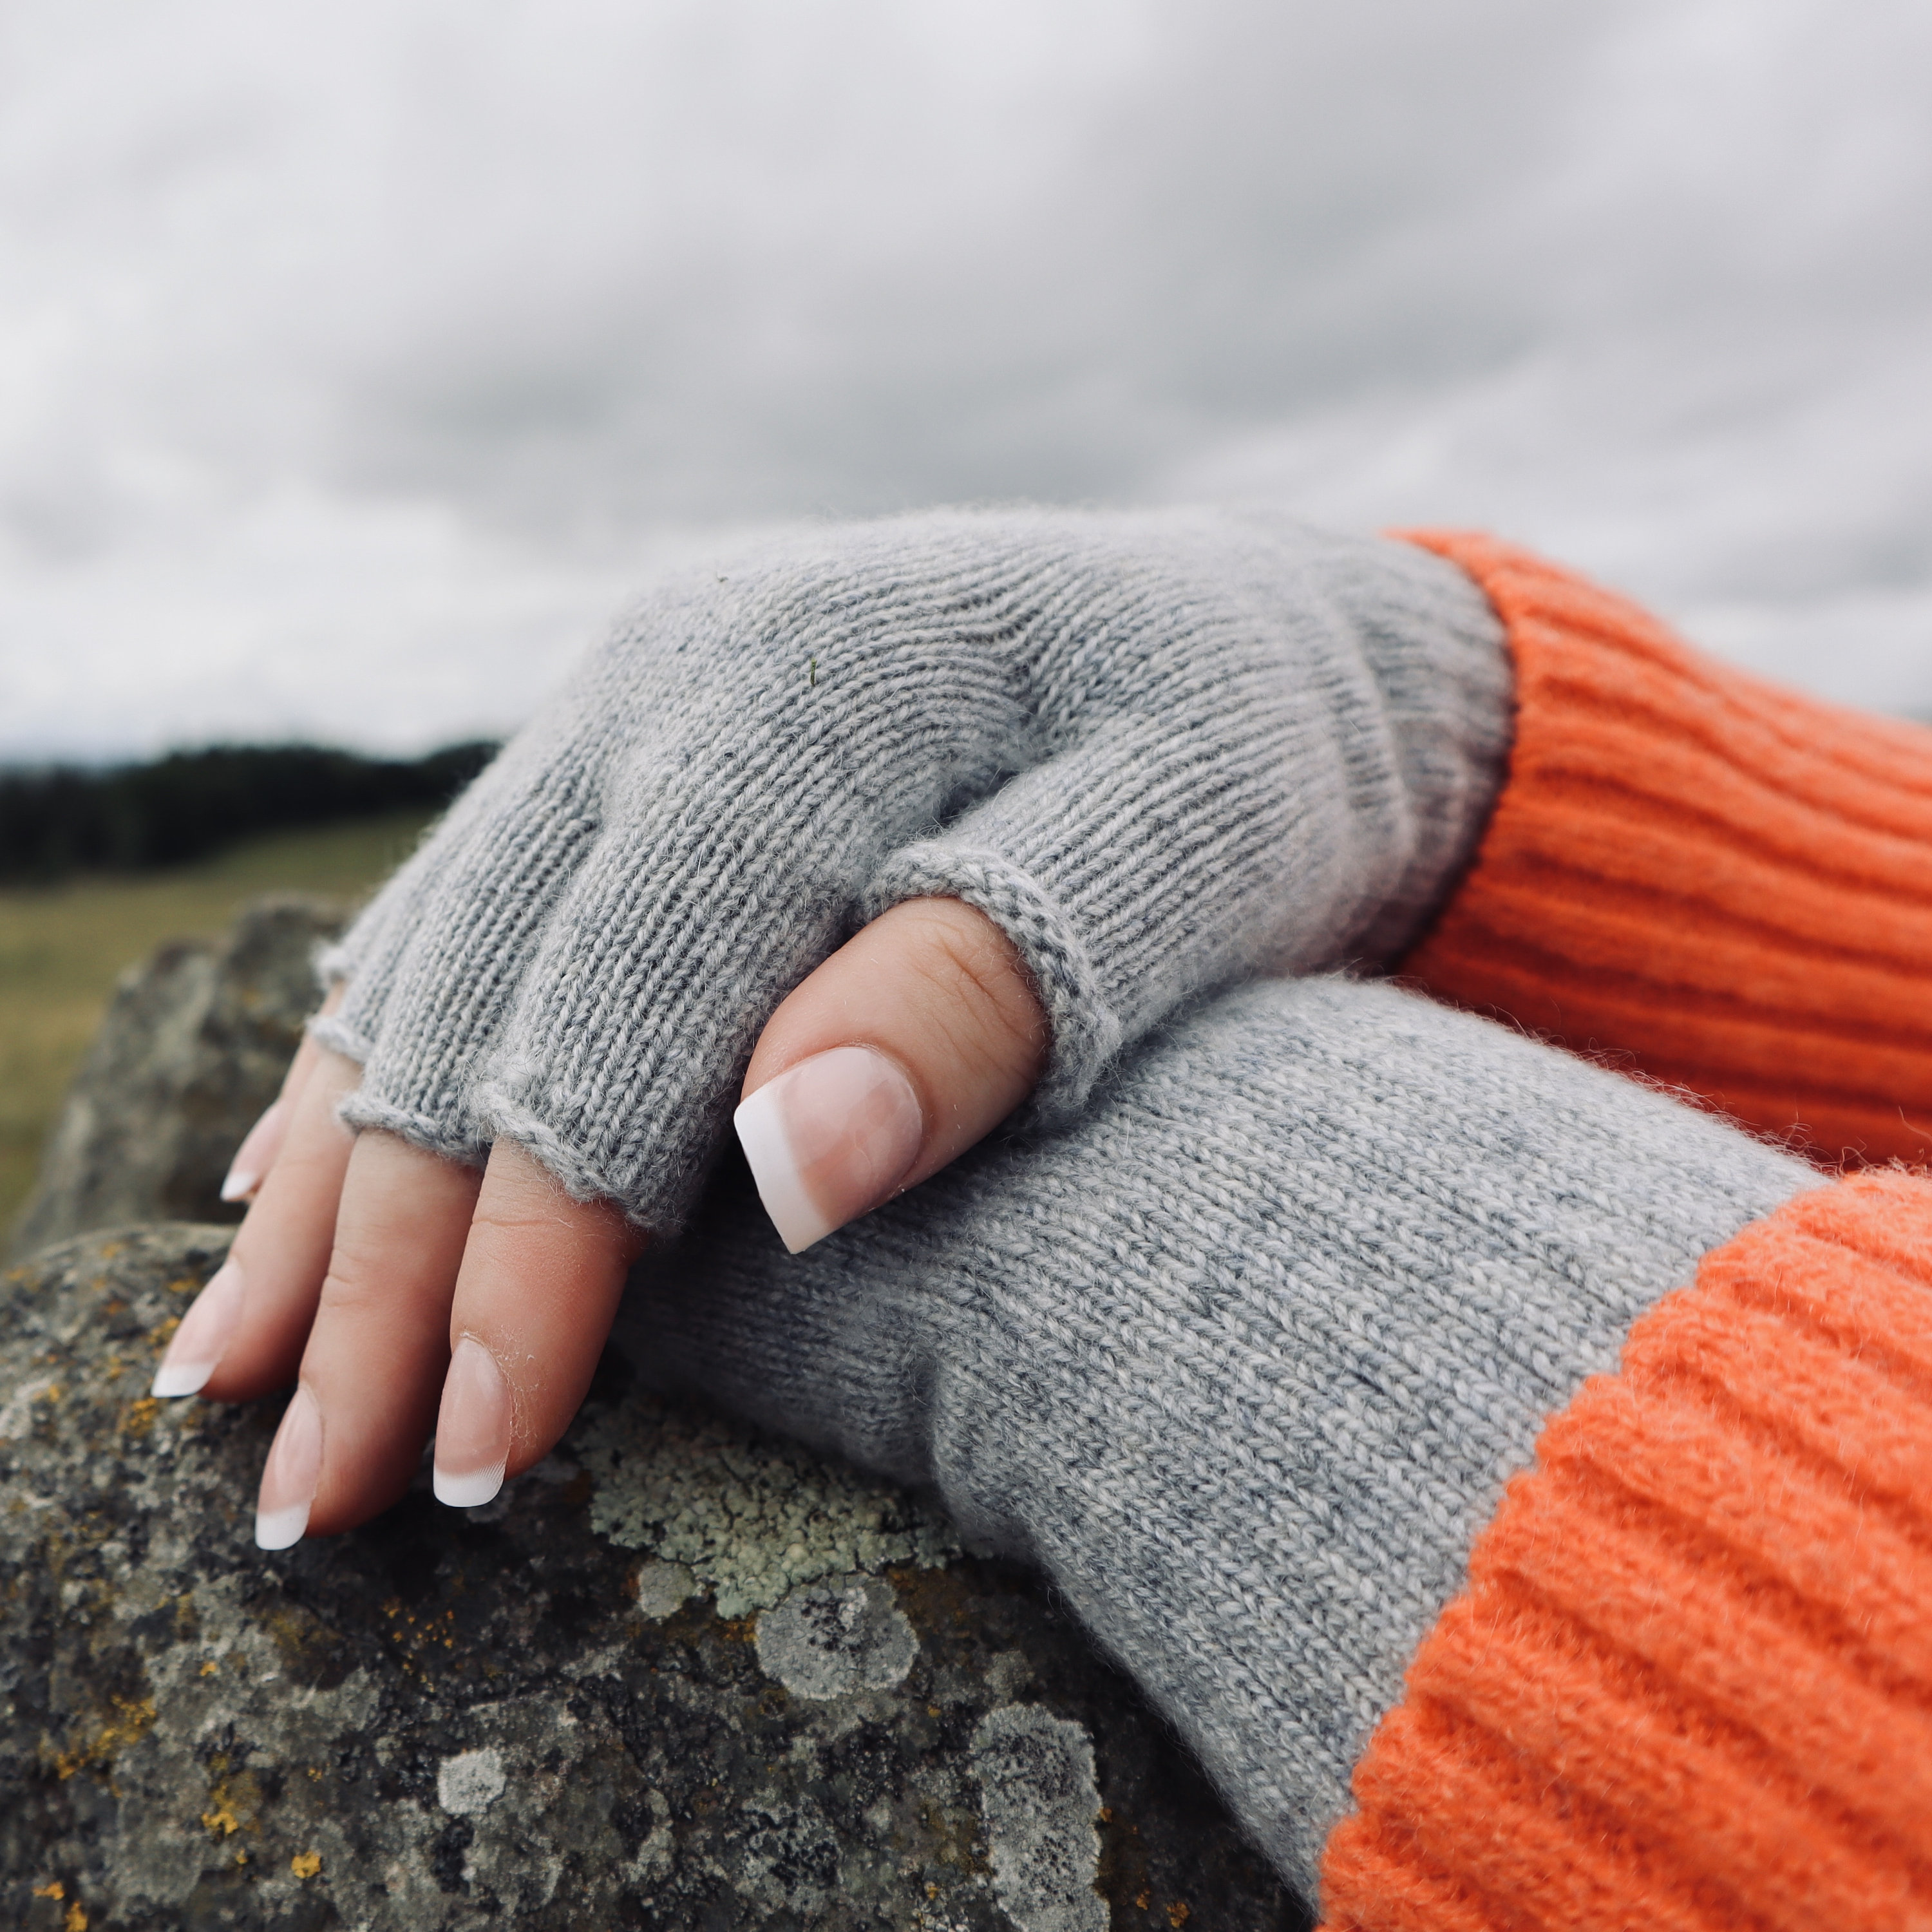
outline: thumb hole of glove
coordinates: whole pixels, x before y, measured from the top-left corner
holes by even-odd
[[[955,898],[925,898],[902,902],[876,919],[790,993],[766,1027],[750,1062],[735,1123],[763,1203],[788,1249],[796,1252],[944,1167],[1014,1111],[1039,1079],[1050,1045],[1047,1022],[1030,977],[1010,941],[985,914]]]

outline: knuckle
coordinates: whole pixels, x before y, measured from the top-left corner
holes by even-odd
[[[393,1298],[394,1288],[376,1256],[361,1251],[356,1245],[339,1240],[333,1249],[320,1293],[319,1312],[333,1318],[357,1318],[365,1316]]]
[[[958,902],[945,902],[948,911],[931,908],[918,914],[907,962],[911,970],[937,996],[935,1018],[952,1034],[956,1046],[976,1045],[982,1055],[1005,1061],[1024,1061],[1044,1050],[1045,1021],[1027,970],[1010,940],[987,916]]]

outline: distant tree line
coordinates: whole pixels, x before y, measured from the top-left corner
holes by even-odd
[[[416,760],[386,760],[306,745],[224,746],[172,753],[153,762],[94,770],[67,766],[0,771],[0,884],[48,883],[77,871],[135,871],[180,864],[259,833],[417,808],[432,811],[446,803],[486,764],[498,748],[488,742],[453,745]]]

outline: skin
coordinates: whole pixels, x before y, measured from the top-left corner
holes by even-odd
[[[248,1286],[239,1324],[202,1393],[212,1400],[254,1400],[299,1379],[318,1402],[324,1420],[322,1468],[307,1534],[338,1533],[379,1513],[405,1493],[433,1429],[452,1348],[466,1335],[488,1348],[509,1386],[513,1422],[507,1475],[538,1462],[563,1433],[586,1391],[642,1235],[610,1204],[573,1202],[519,1145],[499,1143],[481,1174],[376,1132],[352,1136],[335,1118],[336,1105],[359,1077],[356,1064],[307,1042],[290,1070],[278,1112],[251,1148],[263,1175],[232,1250]],[[920,1098],[925,1137],[901,1188],[916,1185],[956,1158],[1010,1114],[1036,1083],[1047,1056],[1048,1030],[1030,981],[1009,941],[982,914],[957,901],[930,898],[899,904],[863,930],[792,992],[766,1025],[745,1078],[746,1096],[808,1055],[841,1045],[869,1046],[898,1062]]]

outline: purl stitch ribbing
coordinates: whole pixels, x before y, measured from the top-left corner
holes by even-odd
[[[758,1031],[782,997],[866,917],[908,896],[949,893],[982,907],[1015,940],[1048,1007],[1054,1046],[1034,1118],[1066,1119],[1115,1054],[1184,1001],[1251,974],[1386,963],[1424,924],[1465,864],[1496,793],[1508,735],[1509,676],[1494,614],[1460,570],[1404,544],[1319,534],[1273,512],[1217,510],[1121,514],[950,513],[830,531],[660,586],[493,766],[328,962],[349,980],[345,1004],[316,1034],[365,1064],[344,1117],[472,1161],[499,1135],[523,1142],[579,1196],[612,1196],[646,1226],[675,1226],[700,1182]]]

